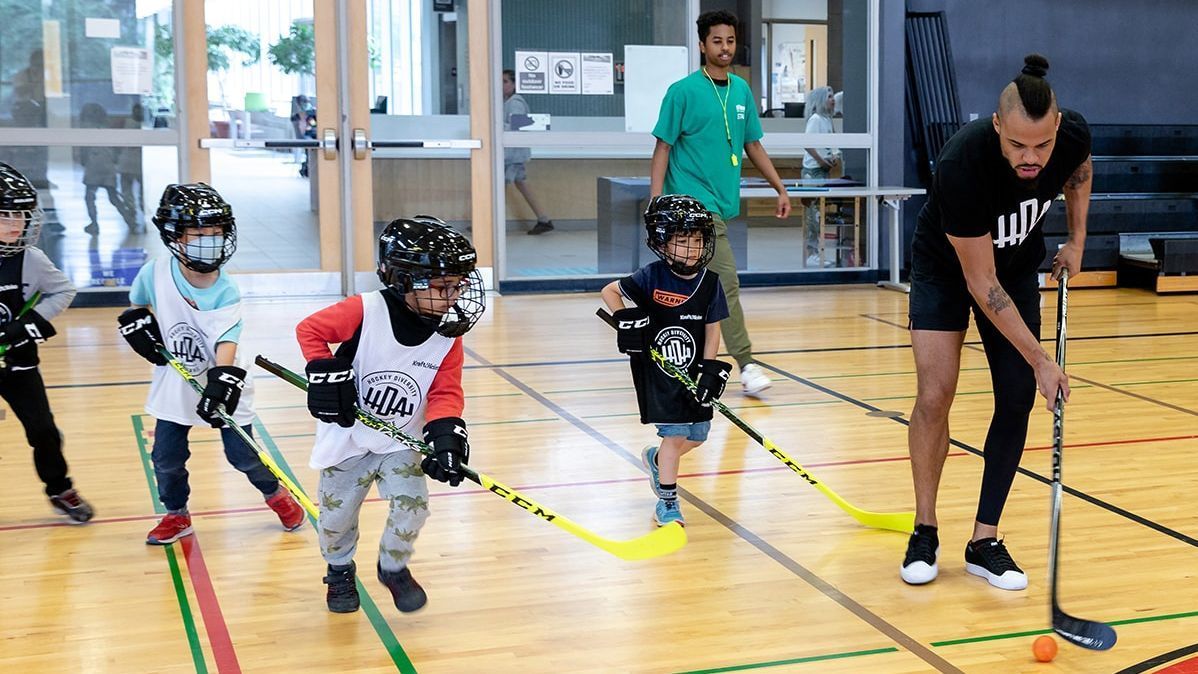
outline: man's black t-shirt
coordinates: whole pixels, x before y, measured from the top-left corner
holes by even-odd
[[[963,279],[960,262],[947,236],[974,237],[989,234],[993,242],[998,279],[1017,279],[1036,272],[1045,257],[1042,221],[1069,178],[1090,154],[1091,134],[1087,123],[1080,113],[1063,109],[1055,146],[1048,162],[1034,181],[1020,180],[1001,152],[998,137],[990,118],[982,118],[969,123],[950,139],[940,154],[927,201],[918,217],[912,248],[912,273],[936,278]]]

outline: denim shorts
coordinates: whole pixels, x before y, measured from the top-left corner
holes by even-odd
[[[683,437],[693,442],[703,442],[707,440],[711,425],[711,421],[701,421],[703,422],[668,424],[654,424],[657,428],[657,435],[662,438],[671,437]]]

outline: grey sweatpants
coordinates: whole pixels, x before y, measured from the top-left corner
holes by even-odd
[[[377,482],[379,497],[390,501],[389,514],[380,540],[379,563],[384,570],[397,571],[405,567],[414,550],[414,543],[429,514],[426,478],[420,467],[421,454],[410,449],[386,454],[369,454],[349,459],[337,465],[322,470],[318,488],[319,500],[318,532],[322,555],[329,565],[346,566],[353,560],[359,536],[359,511],[371,487]]]

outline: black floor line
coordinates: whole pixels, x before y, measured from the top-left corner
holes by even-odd
[[[1064,492],[1151,529],[1194,547],[1198,547],[1198,539],[1172,529],[1156,522],[1063,484]],[[866,410],[876,412],[882,410],[874,406],[789,372],[773,365],[757,361],[762,366],[784,377]],[[1050,486],[1051,479],[1019,466],[1018,473]],[[984,455],[982,451],[958,440],[950,438],[950,444],[980,457]],[[882,418],[908,426],[909,422],[906,418],[886,416]]]
[[[1077,380],[1087,384],[1157,405],[1192,416],[1198,416],[1198,411],[1169,403],[1147,396],[1078,376],[1074,374],[1070,374],[1068,378]]]
[[[921,643],[843,593],[835,587],[712,505],[684,489],[679,488],[679,495],[689,503],[829,598],[901,646],[941,672],[961,673],[960,670]],[[492,365],[473,350],[467,347],[466,352],[471,358],[492,368],[497,375],[638,469],[643,470],[640,460],[608,437],[506,371],[503,365]]]
[[[1116,674],[1139,674],[1163,665],[1187,655],[1198,653],[1198,643],[1162,654],[1133,665],[1118,671]]]

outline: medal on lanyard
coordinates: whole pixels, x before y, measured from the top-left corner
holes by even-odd
[[[739,157],[734,148],[732,142],[732,137],[728,120],[727,109],[727,104],[732,86],[731,76],[729,76],[728,89],[724,97],[721,98],[713,78],[707,73],[706,68],[703,68],[703,73],[709,80],[713,87],[713,91],[717,99],[721,104],[727,140],[731,151],[730,156],[730,162],[733,167],[739,166]]]

